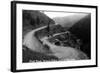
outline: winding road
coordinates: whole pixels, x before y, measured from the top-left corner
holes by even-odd
[[[62,60],[66,60],[73,59],[74,60],[75,59],[79,59],[78,54],[79,56],[79,50],[78,52],[75,48],[69,47],[57,46],[53,44],[51,44],[47,39],[49,38],[45,37],[44,37],[40,40],[44,43],[42,44],[39,40],[35,35],[35,32],[45,28],[48,26],[44,26],[39,28],[38,28],[31,31],[24,36],[24,38],[23,45],[28,46],[26,47],[30,48],[30,50],[39,52],[44,53],[45,53],[44,46],[42,46],[45,44],[49,46],[51,51],[54,52],[51,54],[57,57]],[[57,35],[59,34],[54,34]]]

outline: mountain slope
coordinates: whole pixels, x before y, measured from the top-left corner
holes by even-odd
[[[23,10],[23,14],[22,19],[23,17],[23,24],[22,22],[23,26],[23,35],[24,35],[28,32],[32,30],[40,27],[45,26],[49,24],[52,25],[55,23],[53,20],[43,13],[39,11],[33,10]]]
[[[37,28],[48,24],[54,24],[54,21],[48,17],[48,16],[43,13],[39,11],[34,10],[36,11],[28,10],[23,10],[23,26],[31,25],[35,27],[33,28]]]
[[[82,44],[80,49],[87,54],[88,57],[91,58],[91,15],[88,15],[86,16],[78,22],[72,26],[69,30],[69,31],[75,35],[77,37],[82,40],[83,44]]]
[[[82,19],[73,25],[69,30],[71,32],[77,36],[78,38],[82,39],[84,43],[90,41],[90,33],[91,21],[91,17],[92,16],[88,15],[86,16]]]
[[[68,28],[72,26],[76,23],[81,19],[85,17],[87,14],[77,13],[76,14],[68,16],[61,17],[57,17],[53,18],[54,21],[59,24],[63,26],[64,27],[68,27]]]

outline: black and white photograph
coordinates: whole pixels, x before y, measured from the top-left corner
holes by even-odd
[[[96,35],[97,22],[96,11],[97,7],[95,6],[75,5],[60,4],[33,2],[27,2],[13,1],[12,4],[12,39],[13,39],[17,40],[15,41],[12,40],[12,45],[13,45],[11,50],[12,54],[12,70],[13,72],[20,71],[27,71],[32,70],[30,71],[43,70],[62,69],[73,68],[92,67],[96,67],[97,65],[97,46],[96,48],[97,42]]]
[[[22,11],[23,15],[23,38],[22,43],[23,49],[23,62],[38,62],[55,61],[61,61],[80,60],[84,60],[91,59],[91,47],[90,49],[91,43],[91,36],[90,38],[91,32],[91,14],[87,13],[83,13],[65,12],[53,12],[47,11],[29,10],[24,10]]]

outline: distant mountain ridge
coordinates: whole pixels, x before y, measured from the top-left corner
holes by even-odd
[[[69,30],[71,32],[81,39],[85,41],[83,42],[87,42],[90,41],[90,37],[91,29],[91,15],[88,15],[86,16],[73,25]]]
[[[76,14],[62,17],[57,17],[53,18],[54,21],[59,24],[63,27],[68,27],[69,28],[79,21],[79,20],[83,18],[88,14],[77,13]]]

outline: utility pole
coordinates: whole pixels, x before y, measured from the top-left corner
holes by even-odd
[[[49,38],[50,35],[50,19],[47,26],[48,36]]]
[[[50,22],[52,21],[48,20],[47,25],[47,36],[50,37]],[[45,11],[41,11],[41,12],[45,14]]]

